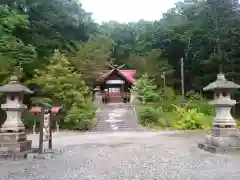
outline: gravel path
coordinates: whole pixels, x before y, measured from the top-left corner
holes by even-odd
[[[93,180],[240,180],[240,156],[227,156],[211,154],[203,151],[197,148],[197,141],[203,139],[203,133],[195,132],[133,132],[131,133],[117,133],[105,134],[87,133],[83,134],[71,133],[55,136],[55,147],[60,147],[64,148],[64,153],[51,160],[17,161],[12,161],[0,162],[0,180]],[[30,139],[37,139],[31,135]]]

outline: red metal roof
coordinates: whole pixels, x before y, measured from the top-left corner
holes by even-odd
[[[126,70],[112,69],[105,73],[96,80],[99,81],[106,79],[104,78],[106,78],[115,71],[118,71],[119,74],[122,75],[125,79],[131,83],[134,83],[135,81],[134,74],[135,76],[136,70]]]
[[[31,113],[40,113],[41,111],[41,107],[35,106],[37,107],[32,107],[30,110]],[[61,108],[60,106],[53,106],[51,110],[51,111],[53,114],[57,114]]]
[[[135,80],[134,76],[136,72],[136,70],[119,70],[122,75],[129,81],[133,83],[135,82]]]

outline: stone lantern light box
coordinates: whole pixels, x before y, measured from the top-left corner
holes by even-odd
[[[231,108],[236,104],[236,100],[231,99],[231,93],[236,89],[240,88],[240,85],[226,79],[224,74],[221,73],[217,75],[217,80],[202,89],[205,91],[214,91],[214,100],[209,102],[211,104],[215,106],[216,111],[216,115],[212,123],[211,134],[207,135],[205,143],[198,143],[198,147],[207,151],[214,152],[224,153],[231,152],[239,152],[240,146],[240,139],[239,135],[240,135],[237,125],[236,121],[234,119],[231,114]]]
[[[10,79],[9,83],[4,85],[0,87],[0,93],[2,93],[6,95],[6,100],[5,104],[2,104],[1,107],[6,113],[7,117],[5,122],[2,126],[1,128],[1,132],[20,132],[25,131],[25,129],[24,124],[23,124],[21,119],[22,113],[27,107],[23,103],[23,99],[25,94],[29,94],[33,93],[32,91],[25,86],[20,84],[17,77],[13,75]]]

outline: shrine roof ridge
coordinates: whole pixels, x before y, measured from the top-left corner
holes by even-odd
[[[136,72],[136,70],[132,69],[118,70],[120,69],[112,69],[105,73],[101,76],[98,78],[97,77],[97,81],[99,81],[103,80],[109,76],[109,75],[115,71],[116,71],[128,81],[132,83],[134,83],[135,82],[134,75]]]

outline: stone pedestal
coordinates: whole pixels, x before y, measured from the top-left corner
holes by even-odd
[[[199,143],[198,146],[199,148],[209,152],[216,153],[240,153],[240,143],[239,130],[236,128],[213,128],[211,134],[207,135],[206,138],[205,142]]]
[[[8,159],[9,158],[14,158],[12,159],[18,158],[22,159],[26,158],[27,153],[34,151],[31,148],[32,142],[31,140],[27,140],[25,132],[20,132],[18,133],[0,133],[0,158],[4,158]]]
[[[97,105],[98,104],[102,102],[102,95],[100,91],[96,91],[95,94],[94,101]]]

